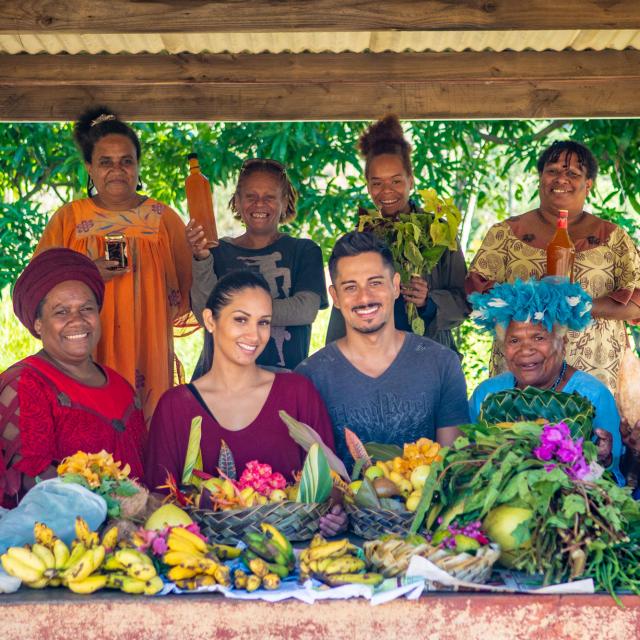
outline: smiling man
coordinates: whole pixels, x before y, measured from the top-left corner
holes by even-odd
[[[394,303],[400,292],[400,277],[395,271],[391,254],[387,246],[370,233],[350,232],[337,241],[329,260],[329,270],[332,282],[330,290],[334,305],[344,315],[346,335],[302,362],[296,371],[310,378],[323,397],[333,423],[338,453],[344,460],[349,458],[344,439],[344,427],[351,429],[365,442],[393,443],[399,445],[425,437],[434,439],[444,445],[450,444],[458,434],[457,425],[469,422],[465,381],[458,358],[453,351],[427,338],[397,330],[394,324]]]

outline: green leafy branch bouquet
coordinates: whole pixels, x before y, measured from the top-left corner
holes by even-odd
[[[627,590],[640,595],[640,505],[632,499],[629,490],[619,487],[596,462],[597,450],[593,443],[572,437],[568,426],[563,423],[542,426],[532,422],[520,422],[507,428],[483,423],[461,427],[464,433],[433,467],[424,487],[412,526],[414,533],[425,523],[427,529],[436,532],[445,528],[455,520],[460,524],[481,520],[489,538],[501,546],[500,563],[526,572],[543,574],[545,584],[590,577],[598,590],[606,590],[616,598],[616,591]]]
[[[445,249],[457,250],[457,233],[461,220],[461,214],[451,198],[441,198],[433,188],[418,191],[423,203],[423,209],[416,212],[402,213],[394,217],[385,217],[377,210],[360,216],[358,231],[370,231],[383,240],[390,247],[396,268],[403,282],[408,282],[413,274],[421,276],[432,271],[444,253]],[[425,329],[424,321],[418,315],[415,304],[407,303],[407,313],[413,332],[423,336]]]

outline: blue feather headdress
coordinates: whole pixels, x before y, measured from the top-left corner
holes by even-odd
[[[495,333],[496,324],[506,328],[511,321],[538,323],[543,325],[551,333],[555,324],[576,331],[583,331],[591,322],[592,299],[579,284],[566,282],[555,283],[549,280],[540,280],[532,279],[525,282],[517,278],[514,283],[496,284],[488,293],[474,293],[469,296],[469,301],[473,307],[471,317],[481,329]]]

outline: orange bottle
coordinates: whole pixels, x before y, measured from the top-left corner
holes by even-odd
[[[546,275],[563,279],[567,278],[573,283],[573,274],[575,254],[575,247],[568,233],[568,211],[564,210],[560,210],[558,215],[557,228],[555,234],[549,243],[546,249]]]
[[[185,188],[189,213],[190,217],[203,227],[208,246],[214,246],[218,239],[214,214],[211,188],[208,179],[201,173],[197,153],[190,153],[188,157],[190,172],[185,181]]]

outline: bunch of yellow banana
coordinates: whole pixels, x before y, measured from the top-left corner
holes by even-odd
[[[261,533],[249,532],[244,536],[244,541],[247,546],[242,555],[242,560],[248,569],[249,573],[238,568],[234,573],[234,587],[238,589],[244,589],[250,592],[256,590],[261,587],[268,590],[278,589],[282,579],[286,578],[295,567],[295,557],[291,543],[275,526],[267,523],[261,523]]]
[[[98,534],[91,531],[84,519],[76,518],[76,537],[72,552],[63,541],[56,536],[52,529],[43,523],[35,523],[34,528],[34,545],[22,547],[11,547],[0,559],[5,570],[11,575],[20,579],[30,588],[41,588],[63,584],[73,590],[82,593],[88,593],[100,588],[100,580],[85,581],[100,565],[104,557],[105,549],[99,542]],[[109,533],[110,539],[114,535],[111,529]],[[117,539],[117,529],[115,535]]]
[[[34,527],[35,543],[29,547],[11,547],[1,558],[2,565],[9,574],[19,578],[30,588],[64,585],[75,593],[88,594],[105,587],[118,588],[129,593],[155,594],[162,588],[162,580],[158,577],[151,561],[146,555],[131,549],[124,549],[111,553],[118,543],[118,530],[115,526],[108,529],[100,539],[97,533],[91,530],[86,521],[79,517],[75,521],[75,537],[70,548],[44,523],[36,523]],[[117,571],[108,574],[103,571]]]
[[[167,540],[168,549],[163,556],[163,562],[171,567],[165,575],[173,582],[182,589],[191,590],[216,584],[227,586],[231,584],[229,568],[221,562],[215,551],[215,547],[207,544],[202,538],[183,527],[172,527]],[[230,557],[235,554],[233,548],[222,545],[217,545],[218,550]]]
[[[102,567],[105,587],[119,590],[126,593],[135,594],[154,595],[162,589],[163,581],[158,575],[151,559],[146,554],[135,549],[123,548],[117,550],[105,557]]]
[[[316,534],[312,540],[309,547],[301,552],[299,559],[300,565],[300,579],[305,580],[312,577],[330,586],[339,586],[345,584],[365,584],[371,586],[375,586],[383,581],[383,576],[376,573],[365,573],[366,567],[366,562],[355,554],[358,549],[355,545],[351,544],[347,538],[328,542],[320,534]]]

